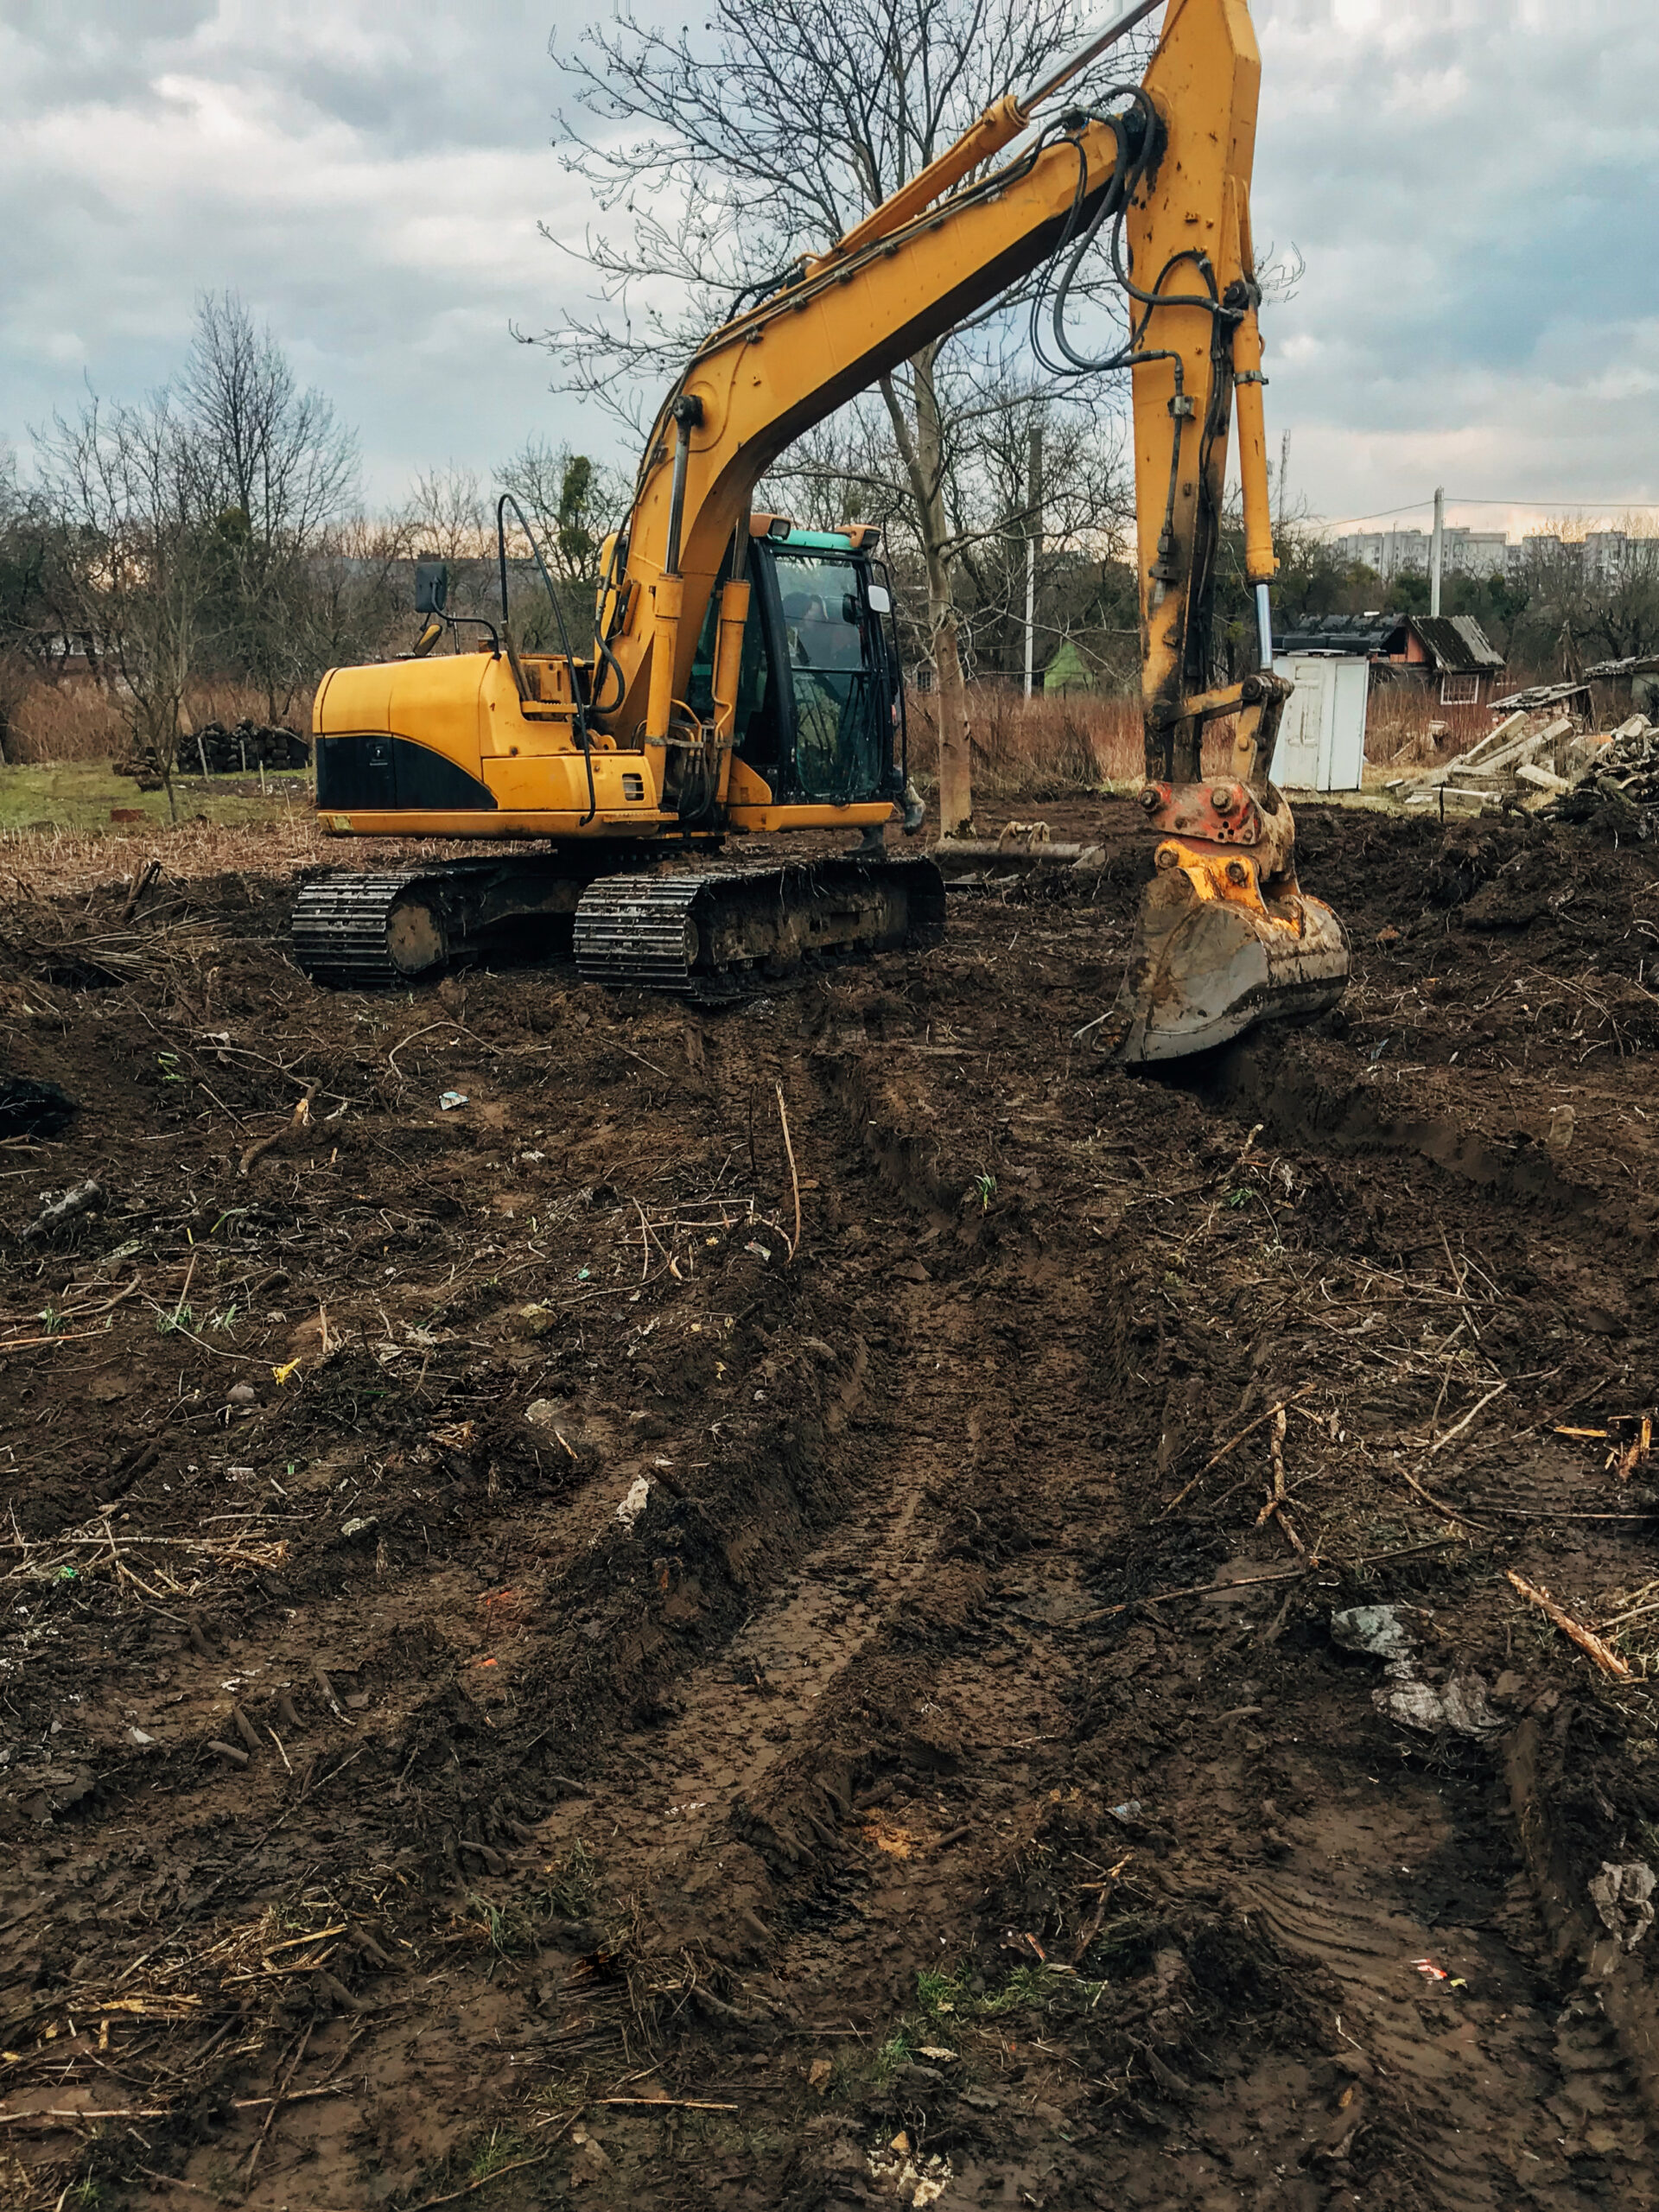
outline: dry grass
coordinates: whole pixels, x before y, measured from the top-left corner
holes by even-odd
[[[10,746],[14,761],[22,765],[104,760],[122,757],[129,749],[129,728],[118,702],[89,677],[73,675],[56,683],[35,682],[25,690],[13,714]],[[194,729],[214,719],[230,725],[245,717],[262,725],[270,719],[270,704],[262,692],[227,679],[203,678],[192,685],[186,704],[187,726]],[[310,728],[311,695],[308,690],[297,696],[278,719],[304,734]],[[181,747],[181,765],[188,769],[190,760],[188,738]]]
[[[1078,693],[1059,697],[1036,696],[1027,702],[1013,684],[986,682],[969,687],[968,700],[974,785],[978,795],[992,798],[1096,791],[1105,785],[1140,784],[1145,773],[1141,706],[1137,697]],[[912,696],[907,702],[912,772],[925,785],[938,780],[938,698],[931,694]],[[1205,734],[1205,774],[1217,773],[1224,764],[1231,740],[1231,725],[1223,722]]]
[[[36,683],[24,693],[13,715],[8,747],[15,762],[22,764],[110,760],[127,749],[127,727],[116,702],[87,679],[67,678],[60,683]]]
[[[233,825],[207,822],[137,827],[131,834],[58,829],[0,832],[0,895],[53,897],[88,892],[100,884],[130,878],[154,857],[168,877],[181,881],[237,870],[261,875],[286,874],[303,866],[341,861],[340,842],[325,839],[309,808],[296,806],[257,822]]]
[[[308,804],[295,802],[247,822],[185,821],[175,827],[156,823],[111,831],[48,829],[0,831],[0,909],[10,900],[84,895],[99,885],[130,881],[153,857],[167,879],[180,883],[232,872],[280,880],[307,868],[394,868],[448,858],[476,858],[524,850],[506,842],[336,838],[325,836]]]
[[[1373,686],[1369,704],[1365,751],[1368,762],[1384,765],[1410,748],[1414,758],[1448,758],[1461,753],[1491,732],[1494,720],[1487,706],[1442,706],[1432,689],[1392,683]],[[1428,732],[1433,724],[1442,725],[1447,734],[1431,744]]]

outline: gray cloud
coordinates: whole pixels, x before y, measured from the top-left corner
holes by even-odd
[[[1659,499],[1659,331],[1648,273],[1659,220],[1655,118],[1659,110],[1659,18],[1649,0],[1583,0],[1571,10],[1535,0],[1264,0],[1256,11],[1265,73],[1255,199],[1258,233],[1300,248],[1307,271],[1296,298],[1270,311],[1273,421],[1294,427],[1293,486],[1331,516],[1389,507],[1426,496],[1438,480],[1471,499],[1608,505]]]
[[[550,145],[557,85],[547,52],[548,0],[497,0],[464,10],[396,10],[367,0],[276,0],[262,9],[226,0],[103,0],[67,11],[35,1],[0,16],[0,183],[8,208],[4,308],[0,322],[0,430],[13,437],[79,397],[84,374],[102,391],[128,397],[166,378],[181,358],[198,292],[233,286],[272,324],[305,378],[324,387],[361,435],[371,493],[395,498],[417,467],[452,456],[486,470],[533,428],[579,436],[574,409],[548,394],[546,358],[513,342],[509,324],[543,325],[571,271],[536,225],[579,236],[582,216]]]
[[[12,436],[78,397],[83,377],[121,397],[162,379],[179,362],[199,290],[238,288],[361,434],[371,493],[395,498],[416,467],[452,456],[485,471],[533,428],[607,449],[613,429],[547,390],[547,359],[512,342],[509,323],[542,329],[582,292],[581,270],[537,234],[537,219],[575,239],[587,213],[549,144],[561,88],[546,40],[580,29],[577,0],[488,0],[415,10],[357,0],[0,0],[0,182],[8,212],[0,350],[0,431]],[[1464,495],[1567,502],[1659,500],[1659,316],[1649,299],[1654,237],[1659,234],[1659,10],[1638,0],[1256,0],[1265,72],[1255,195],[1257,237],[1301,251],[1307,270],[1296,297],[1269,308],[1272,429],[1293,427],[1293,486],[1325,514],[1357,514],[1421,498],[1438,480]]]

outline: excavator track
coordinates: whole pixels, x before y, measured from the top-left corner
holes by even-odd
[[[934,944],[944,933],[944,881],[932,861],[835,859],[769,869],[589,874],[601,856],[583,855],[575,864],[558,855],[448,863],[438,868],[325,877],[302,888],[291,922],[291,947],[297,965],[327,988],[391,988],[438,974],[457,956],[490,944],[512,945],[535,924],[558,923],[568,944],[571,917],[578,969],[585,981],[660,991],[709,1003],[740,997],[820,957]],[[609,870],[622,858],[613,848],[601,857]]]
[[[789,975],[821,957],[926,947],[942,940],[944,924],[944,877],[931,861],[874,861],[834,858],[779,868],[604,879],[586,892],[576,912],[575,950],[579,972],[587,982],[668,992],[709,1004],[733,999]]]
[[[335,877],[304,886],[296,902],[290,926],[290,945],[296,963],[313,980],[332,988],[370,988],[397,983],[422,970],[401,967],[391,945],[391,918],[401,893],[421,878],[416,870],[391,874]]]

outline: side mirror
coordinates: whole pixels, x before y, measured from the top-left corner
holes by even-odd
[[[416,562],[415,578],[415,611],[424,615],[442,613],[446,605],[449,577],[447,563],[441,560],[421,560]]]
[[[871,613],[878,616],[884,616],[892,613],[892,596],[887,586],[872,582],[868,588],[868,603]]]

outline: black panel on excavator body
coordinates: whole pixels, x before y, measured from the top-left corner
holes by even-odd
[[[425,811],[497,810],[497,800],[486,785],[436,751],[401,737],[381,735],[320,736],[315,744],[317,804],[321,809],[390,810],[395,809]]]

